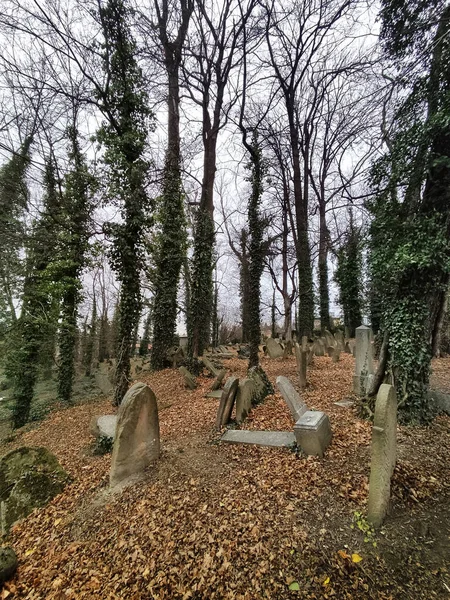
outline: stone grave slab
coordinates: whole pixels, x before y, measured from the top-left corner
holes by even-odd
[[[301,399],[299,395],[288,378],[283,376],[278,376],[276,380],[276,385],[282,396],[289,408],[292,416],[295,422],[298,421],[301,417],[308,409],[305,403]]]
[[[207,398],[215,398],[220,399],[222,396],[223,390],[219,389],[218,389],[208,392],[206,395]]]
[[[371,465],[369,483],[368,520],[376,527],[380,527],[389,508],[391,479],[395,467],[396,459],[397,400],[394,386],[382,384],[376,398],[374,420],[372,431],[371,458]]]
[[[268,338],[266,345],[268,354],[269,354],[269,357],[273,359],[277,358],[282,357],[284,352],[282,347],[277,341],[272,338]]]
[[[221,441],[232,444],[247,444],[259,446],[278,447],[289,447],[295,444],[295,436],[292,432],[274,431],[261,431],[239,430],[229,430],[221,437]]]
[[[306,411],[296,423],[294,427],[294,431],[298,446],[308,455],[314,455],[323,457],[324,453],[331,441],[332,435],[330,422],[328,416],[324,413],[320,411]]]
[[[354,406],[355,402],[350,400],[342,400],[344,401],[335,402],[334,404],[337,406],[346,408]]]

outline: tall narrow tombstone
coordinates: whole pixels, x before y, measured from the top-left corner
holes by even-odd
[[[336,345],[340,351],[344,351],[345,347],[345,342],[344,335],[342,331],[338,330],[335,334]]]
[[[239,384],[236,396],[236,419],[237,423],[242,423],[248,415],[251,409],[252,405],[252,398],[255,392],[255,383],[251,378],[246,378],[239,382]]]
[[[333,346],[336,344],[336,341],[334,337],[329,330],[325,329],[324,333],[325,343],[326,347]]]
[[[394,386],[382,384],[378,393],[375,406],[374,423],[372,430],[371,463],[369,486],[368,519],[375,527],[381,526],[389,507],[391,479],[395,467],[396,457],[397,400]]]
[[[322,341],[318,339],[316,339],[313,344],[313,348],[315,356],[324,356],[324,347]]]
[[[239,383],[239,379],[232,376],[227,379],[223,390],[216,419],[216,428],[221,429],[229,422],[232,412]]]
[[[290,410],[292,417],[296,423],[308,409],[305,403],[301,399],[299,395],[288,378],[283,376],[278,376],[276,380],[276,385],[283,397]]]
[[[126,479],[143,471],[151,462],[159,457],[160,451],[160,435],[157,402],[153,392],[146,384],[138,382],[131,387],[126,394],[119,408],[111,463],[110,478],[110,484],[112,488]]]
[[[306,377],[307,369],[307,351],[302,349],[296,342],[295,347],[295,352],[297,367],[297,372],[298,372],[300,388],[303,389],[306,387],[307,383]]]
[[[370,327],[362,325],[356,329],[356,341],[355,364],[355,374],[353,380],[353,389],[356,395],[363,395],[366,393],[368,384],[370,380],[369,376],[374,374],[373,350],[371,340],[372,342],[372,332]]]

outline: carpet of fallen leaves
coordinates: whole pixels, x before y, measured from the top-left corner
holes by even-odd
[[[356,407],[342,408],[333,403],[350,397],[354,357],[344,354],[336,365],[327,357],[316,357],[308,372],[308,389],[302,394],[309,408],[324,410],[331,419],[334,440],[323,459],[300,456],[286,449],[223,445],[212,428],[219,400],[205,398],[213,380],[203,377],[197,390],[185,391],[180,373],[170,370],[142,376],[158,397],[163,455],[142,481],[113,495],[107,488],[110,456],[91,456],[89,425],[92,416],[115,412],[107,399],[54,412],[34,430],[21,434],[2,451],[21,445],[43,445],[53,451],[74,480],[62,494],[13,528],[9,541],[17,551],[20,565],[15,579],[5,585],[0,598],[59,599],[243,599],[410,599],[449,598],[450,584],[449,572],[450,418],[440,416],[429,428],[398,429],[398,462],[393,481],[393,509],[381,533],[364,532],[370,461],[370,424],[358,418]],[[281,430],[293,429],[293,420],[278,392],[254,409],[243,428]],[[297,385],[295,359],[262,359],[261,363],[273,383],[278,375],[287,375]],[[247,362],[237,358],[224,361],[231,375],[245,376]],[[450,359],[438,361],[441,372],[450,367]]]

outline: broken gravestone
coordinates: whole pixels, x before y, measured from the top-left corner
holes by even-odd
[[[136,383],[127,391],[117,413],[117,425],[111,462],[110,479],[110,484],[112,488],[131,476],[139,474],[153,461],[159,457],[160,451],[160,435],[157,402],[153,391],[143,383]]]
[[[226,381],[221,397],[216,419],[216,429],[222,429],[229,422],[232,412],[239,383],[239,379],[235,377],[231,376]]]
[[[325,451],[331,442],[332,434],[330,422],[328,416],[324,413],[320,411],[310,411],[308,409],[294,425],[294,433],[299,447],[308,455],[314,455],[323,457]]]
[[[54,497],[63,491],[64,487],[70,480],[69,476],[60,465],[56,457],[44,447],[22,447],[8,453],[0,459],[0,518],[2,534],[6,533],[14,522],[29,515],[34,508],[44,506]]]
[[[282,357],[284,353],[283,349],[279,343],[275,340],[272,338],[268,338],[267,343],[266,341],[267,350],[269,357],[273,359],[277,358]]]
[[[396,457],[397,400],[394,386],[382,384],[377,395],[375,406],[374,423],[372,430],[371,459],[371,464],[369,486],[368,519],[375,527],[381,526],[389,507],[391,478],[395,467]]]
[[[290,410],[292,417],[296,423],[308,409],[306,405],[302,401],[299,395],[288,378],[283,376],[278,376],[276,380],[276,385]]]
[[[219,389],[222,384],[222,382],[228,370],[224,369],[220,369],[222,370],[218,371],[211,387],[211,391],[213,391]]]
[[[196,389],[197,385],[197,382],[195,377],[183,366],[182,366],[180,367],[179,368],[179,372],[183,375],[184,379],[185,387],[186,387],[192,390]]]
[[[255,384],[253,380],[249,378],[246,378],[239,383],[236,398],[236,419],[237,423],[242,423],[248,415],[251,409],[252,405],[252,398],[255,391]]]
[[[264,431],[242,430],[228,430],[221,436],[221,441],[231,444],[246,444],[259,446],[276,447],[293,447],[295,444],[295,437],[292,432],[280,431]]]

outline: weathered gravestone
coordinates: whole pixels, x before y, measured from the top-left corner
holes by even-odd
[[[289,408],[294,421],[297,422],[308,409],[306,405],[302,401],[299,395],[288,378],[283,376],[278,376],[276,380],[276,385]]]
[[[307,386],[307,381],[306,376],[307,370],[308,352],[301,347],[296,343],[295,346],[295,353],[296,359],[297,369],[299,380],[300,388],[303,389]]]
[[[216,429],[222,429],[228,423],[231,417],[239,383],[239,379],[235,377],[231,376],[226,381],[221,397],[216,419]]]
[[[268,338],[266,345],[268,354],[269,354],[269,357],[273,359],[277,358],[282,357],[284,352],[282,347],[281,346],[277,341],[272,338]]]
[[[372,333],[371,328],[364,325],[362,325],[356,329],[356,342],[355,365],[355,374],[353,380],[353,390],[356,395],[363,395],[367,392],[374,374],[373,350],[371,341],[372,339]]]
[[[143,383],[136,383],[126,393],[118,411],[115,437],[111,463],[110,478],[110,485],[113,487],[130,477],[141,473],[150,463],[159,457],[160,451],[160,435],[157,402],[153,391]]]
[[[228,370],[224,369],[220,369],[222,370],[218,371],[216,376],[211,387],[212,392],[213,391],[219,389],[222,384],[222,382]]]
[[[374,423],[372,430],[371,463],[369,486],[368,519],[375,527],[381,526],[389,507],[391,479],[395,466],[396,458],[397,401],[394,387],[387,384],[382,384],[378,393],[375,406]]]
[[[325,345],[328,347],[331,346],[335,346],[336,342],[335,338],[334,337],[329,330],[325,329],[324,336]]]
[[[252,405],[252,398],[255,392],[255,383],[251,378],[246,378],[239,383],[236,398],[236,421],[240,423],[245,420],[251,409]]]
[[[332,434],[330,422],[328,417],[325,413],[318,411],[310,411],[308,409],[294,425],[294,433],[299,447],[308,455],[314,455],[323,457],[325,451],[331,442]]]
[[[95,374],[95,384],[101,391],[105,395],[110,395],[113,391],[113,385],[110,374],[106,372],[98,371]]]
[[[313,343],[313,348],[315,356],[324,356],[325,352],[324,350],[324,346],[322,340],[316,338]]]
[[[254,366],[249,369],[247,374],[249,378],[253,380],[255,384],[255,392],[252,398],[252,404],[256,405],[263,401],[265,397],[274,393],[273,387],[264,371],[261,366]]]
[[[343,332],[339,330],[337,330],[334,336],[336,341],[337,348],[341,351],[343,352],[345,348],[345,340]]]
[[[295,445],[295,437],[292,432],[278,431],[229,430],[221,436],[221,441],[232,444],[244,444],[260,446],[275,447],[291,447]]]
[[[179,367],[179,372],[183,375],[184,379],[185,387],[186,387],[192,390],[196,389],[197,385],[197,382],[195,377],[183,366]]]
[[[53,497],[62,492],[65,486],[70,480],[69,476],[60,465],[56,457],[44,447],[22,447],[8,453],[0,459],[0,519],[2,535],[6,533],[14,522],[29,515],[34,508],[45,506]]]
[[[113,441],[114,440],[117,422],[117,415],[103,415],[105,416],[93,417],[91,424],[91,432],[94,437],[99,438],[105,438],[109,439]]]

